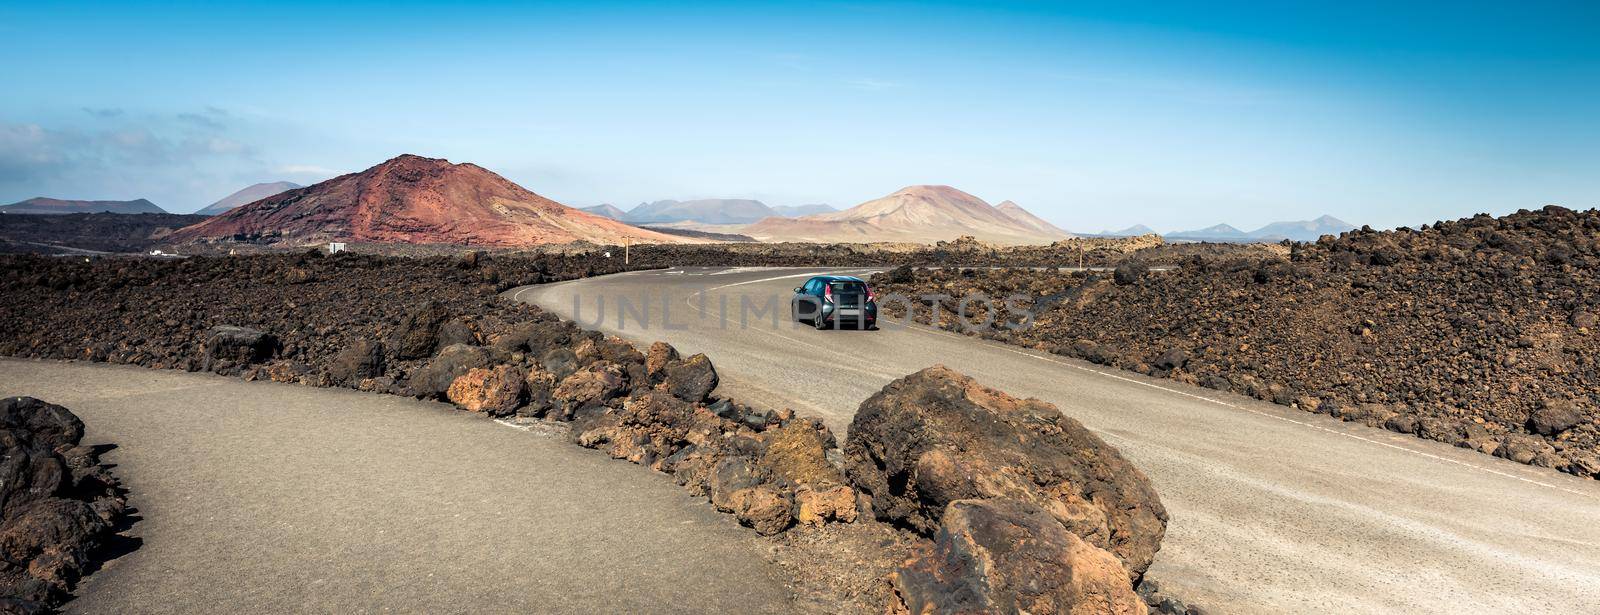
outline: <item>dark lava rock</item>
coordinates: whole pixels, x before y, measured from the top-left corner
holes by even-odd
[[[1148,274],[1149,268],[1144,262],[1136,260],[1129,260],[1118,265],[1113,272],[1113,278],[1116,285],[1129,285],[1136,284]]]
[[[1020,400],[988,388],[944,366],[934,366],[897,380],[861,404],[852,423],[844,449],[850,483],[869,497],[877,518],[908,526],[927,535],[935,533],[948,506],[957,500],[1003,498],[1031,503],[1049,512],[1062,527],[1096,547],[1110,551],[1122,560],[1135,581],[1149,567],[1164,534],[1167,514],[1149,480],[1113,448],[1048,403],[1033,399]]]
[[[943,515],[933,548],[891,576],[900,610],[916,614],[999,613],[1036,613],[1144,615],[1148,609],[1130,583],[1128,572],[1115,555],[1092,545],[1065,529],[1050,513],[1033,504],[1004,498],[984,500],[959,500],[951,503]]]
[[[1171,370],[1180,368],[1186,365],[1190,358],[1189,353],[1179,348],[1174,348],[1165,352],[1157,358],[1153,365],[1164,370]]]
[[[14,397],[0,400],[0,510],[0,607],[7,612],[29,613],[47,612],[62,601],[102,549],[116,542],[115,529],[126,511],[124,492],[107,467],[99,463],[96,448],[79,445],[84,425],[69,410],[33,398]]]
[[[1581,408],[1575,402],[1564,400],[1560,401],[1547,401],[1531,413],[1528,424],[1529,430],[1545,436],[1554,436],[1574,427],[1585,421],[1585,417]]]
[[[410,377],[409,386],[413,395],[420,397],[439,397],[444,395],[456,378],[465,374],[471,369],[488,367],[490,362],[486,351],[479,347],[462,344],[456,344],[445,348],[424,367],[418,370]]]
[[[469,323],[459,317],[445,322],[439,326],[436,343],[439,348],[455,344],[461,344],[478,345],[480,341]]]
[[[416,359],[428,357],[439,347],[439,330],[449,316],[449,312],[442,303],[436,300],[429,300],[408,312],[391,334],[390,343],[399,359]]]
[[[674,362],[669,362],[665,368],[665,382],[672,394],[687,401],[698,402],[705,400],[716,387],[718,383],[718,376],[709,358],[702,353]]]
[[[208,332],[202,349],[203,361],[201,368],[204,371],[211,371],[224,365],[233,366],[252,364],[269,359],[275,355],[279,347],[278,339],[270,334],[257,330],[238,326],[222,325],[213,327]]]
[[[581,365],[578,358],[572,350],[567,348],[552,348],[539,357],[539,361],[543,368],[555,376],[558,381],[563,380],[577,371]]]
[[[383,345],[377,341],[361,339],[356,341],[333,357],[328,366],[329,375],[335,382],[347,384],[358,382],[363,379],[374,378],[383,375],[385,362]]]

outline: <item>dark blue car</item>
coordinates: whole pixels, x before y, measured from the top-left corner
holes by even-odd
[[[869,329],[875,326],[877,315],[875,296],[864,280],[851,276],[822,275],[810,278],[805,284],[794,289],[794,296],[791,305],[793,318],[797,321],[810,323],[817,329],[842,328],[846,325],[861,329]]]

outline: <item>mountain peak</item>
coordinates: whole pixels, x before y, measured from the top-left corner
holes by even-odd
[[[302,187],[296,183],[284,181],[266,182],[254,184],[229,195],[195,212],[199,215],[218,215],[239,206]]]
[[[582,241],[615,245],[625,240],[643,243],[681,243],[685,239],[630,226],[590,213],[578,211],[534,193],[482,167],[469,163],[453,164],[446,160],[408,154],[399,156],[357,173],[347,174],[307,187],[273,195],[241,206],[172,234],[173,242],[238,237],[309,243],[331,240],[360,242],[515,246]]]
[[[16,214],[49,214],[94,213],[102,212],[132,214],[145,213],[168,213],[147,199],[141,198],[128,201],[98,200],[72,200],[47,197],[37,197],[0,207],[0,212]]]
[[[1011,200],[1006,200],[995,206],[995,209],[1020,224],[1039,233],[1059,235],[1063,238],[1071,237],[1071,234],[1033,214]]]
[[[1000,244],[1046,244],[1070,236],[1058,230],[1045,231],[1011,216],[973,195],[947,185],[914,185],[902,188],[886,196],[865,202],[847,210],[792,218],[772,217],[746,227],[743,232],[754,237],[782,241],[811,241],[861,243],[872,242],[904,242],[930,244],[969,235],[986,242]]]

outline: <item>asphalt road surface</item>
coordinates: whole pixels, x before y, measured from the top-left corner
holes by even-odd
[[[398,397],[130,367],[0,359],[0,396],[29,395],[68,407],[87,422],[86,442],[118,444],[104,458],[126,485],[142,519],[131,528],[144,544],[84,580],[66,611],[88,613],[275,613],[279,612],[546,613],[608,613],[789,612],[788,593],[762,555],[755,535],[659,474],[571,445],[552,435],[525,431],[436,404]]]
[[[787,322],[789,291],[814,273],[861,273],[845,269],[696,268],[635,272],[509,291],[505,294],[639,342],[666,340],[685,353],[706,352],[723,378],[722,393],[744,401],[822,416],[842,435],[859,403],[893,379],[940,362],[1005,392],[1050,401],[1118,447],[1153,479],[1173,519],[1150,577],[1185,599],[1225,612],[1458,613],[1463,612],[1600,613],[1600,483],[1237,396],[921,327],[884,327],[876,331],[817,331]],[[739,306],[765,306],[775,301],[779,314],[755,316]],[[625,301],[630,308],[620,320],[618,306]]]

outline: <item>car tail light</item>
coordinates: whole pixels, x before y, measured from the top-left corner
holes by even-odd
[[[875,294],[873,290],[869,286],[865,286],[866,292],[866,298],[868,302],[875,302]]]
[[[832,290],[832,284],[828,285],[825,285],[825,291],[824,298],[831,300],[833,295]]]

